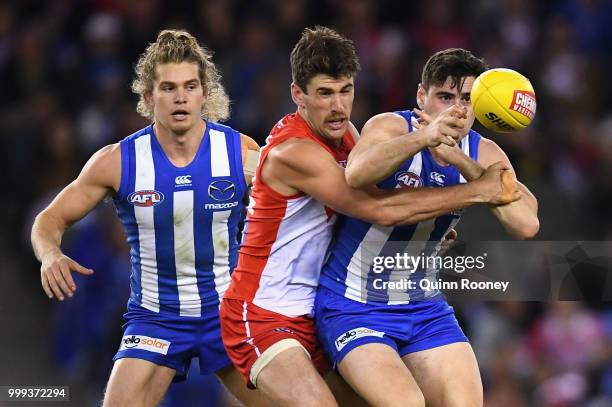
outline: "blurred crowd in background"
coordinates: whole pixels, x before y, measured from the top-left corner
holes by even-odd
[[[91,154],[106,144],[116,142],[147,124],[135,111],[136,99],[129,87],[137,57],[164,27],[189,29],[213,54],[232,102],[230,125],[263,144],[271,126],[285,114],[296,110],[289,93],[290,78],[289,53],[305,27],[321,24],[334,28],[354,40],[363,70],[357,76],[353,121],[359,129],[375,113],[412,108],[422,67],[431,53],[449,47],[463,47],[486,59],[490,66],[513,68],[530,78],[537,93],[538,111],[533,125],[516,135],[495,135],[476,126],[505,149],[521,180],[530,187],[540,201],[541,240],[612,240],[612,77],[609,72],[612,55],[612,1],[604,0],[529,1],[525,0],[435,0],[408,2],[385,0],[172,1],[150,0],[5,0],[0,3],[0,182],[3,197],[0,201],[0,294],[0,385],[19,383],[71,384],[72,398],[82,405],[98,403],[112,364],[111,358],[119,345],[121,318],[129,292],[129,261],[126,243],[110,202],[102,205],[73,228],[63,240],[66,253],[97,272],[93,277],[77,278],[78,295],[62,304],[49,304],[39,286],[39,267],[29,247],[29,228],[36,213],[75,176]],[[510,302],[455,304],[456,310],[477,354],[485,388],[486,406],[612,406],[612,307],[596,300],[579,302],[522,303]],[[189,383],[173,385],[165,405],[214,405],[222,402],[215,379],[199,377],[194,367]],[[507,240],[501,229],[481,229],[479,214],[459,227],[460,239]]]

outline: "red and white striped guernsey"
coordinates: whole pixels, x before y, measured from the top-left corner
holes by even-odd
[[[313,140],[329,152],[341,166],[345,166],[349,154],[355,143],[352,134],[347,130],[338,149],[333,149],[316,136],[298,112],[286,116],[275,125],[261,150],[259,163],[255,176],[237,265],[232,274],[232,280],[224,298],[248,301],[261,308],[291,317],[313,314],[314,302],[320,273],[331,238],[336,217],[332,210],[303,192],[287,197],[271,189],[261,178],[261,168],[269,152],[276,146],[291,138],[301,138]]]

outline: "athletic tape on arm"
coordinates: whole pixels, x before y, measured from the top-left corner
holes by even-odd
[[[255,175],[256,169],[258,163],[259,155],[259,151],[255,150],[247,149],[246,161],[243,166],[245,176],[249,176],[253,177]]]

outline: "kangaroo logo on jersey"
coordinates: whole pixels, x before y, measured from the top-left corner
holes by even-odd
[[[127,199],[131,203],[136,206],[143,207],[149,207],[158,205],[164,201],[164,196],[161,192],[153,190],[142,190],[140,191],[136,191],[130,194]]]
[[[227,201],[231,199],[235,196],[236,192],[236,188],[234,184],[230,181],[226,180],[219,180],[211,182],[208,188],[208,196],[212,199],[216,201]]]
[[[178,186],[188,186],[192,185],[191,175],[185,175],[181,176],[177,176],[175,179],[175,185]]]
[[[397,183],[397,188],[409,188],[407,187],[417,188],[422,186],[422,181],[420,177],[414,173],[408,171],[404,171],[396,174],[395,178]]]

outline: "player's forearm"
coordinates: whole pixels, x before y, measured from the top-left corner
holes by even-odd
[[[521,199],[506,205],[498,206],[492,206],[491,209],[493,213],[504,227],[509,234],[518,239],[530,239],[534,237],[539,230],[539,222],[537,214],[538,208],[537,198],[522,184],[517,182],[518,188],[522,194]]]
[[[473,160],[467,155],[457,146],[452,147],[442,144],[433,148],[432,151],[435,157],[441,159],[454,166],[467,181],[473,181],[481,177],[484,173],[485,169],[481,164],[474,160]]]
[[[518,187],[522,194],[521,199],[506,205],[498,206],[490,206],[493,213],[508,232],[514,237],[518,239],[528,239],[533,238],[539,229],[539,223],[537,215],[537,201],[525,186],[517,182]],[[485,170],[480,164],[464,155],[463,158],[453,163],[467,181],[473,181],[481,177]]]
[[[36,257],[40,262],[46,254],[53,252],[59,252],[62,237],[66,227],[55,219],[47,212],[43,210],[36,218],[33,225],[31,233],[31,238],[32,246]]]
[[[468,181],[473,181],[478,179],[485,173],[485,168],[477,162],[473,160],[462,152],[453,156],[453,158],[448,162],[453,165],[454,165],[461,174]]]
[[[384,203],[383,208],[388,217],[384,222],[389,226],[404,224],[412,224],[477,204],[489,202],[490,198],[482,188],[479,182],[472,183],[441,188],[428,188],[404,189],[401,193],[394,195],[389,195]]]
[[[397,137],[385,142],[377,144],[366,149],[362,152],[354,156],[350,157],[345,173],[346,178],[349,185],[354,188],[362,188],[373,185],[383,180],[389,176],[407,160],[413,156],[425,147],[425,143],[422,137],[410,135],[410,137],[404,136]]]
[[[518,239],[528,239],[533,237],[539,229],[539,222],[537,216],[537,200],[525,186],[517,181],[517,185],[522,194],[522,199],[509,204],[500,206],[490,206],[493,213],[512,236]],[[461,152],[457,151],[447,156],[447,160],[458,169],[465,179],[471,182],[480,178],[485,173],[485,168],[479,163],[473,160]]]

